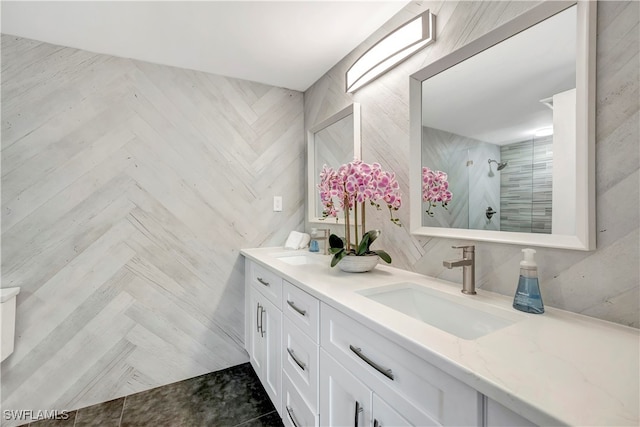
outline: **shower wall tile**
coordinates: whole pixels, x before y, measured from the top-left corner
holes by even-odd
[[[305,92],[305,129],[354,101],[362,104],[363,157],[365,161],[377,161],[396,172],[404,195],[403,206],[397,214],[405,227],[396,227],[381,215],[367,215],[371,226],[382,229],[382,234],[375,244],[391,253],[394,266],[457,282],[462,281],[460,272],[447,270],[442,265],[442,260],[459,255],[450,245],[470,242],[411,235],[409,223],[409,103],[409,76],[422,68],[524,12],[539,3],[521,1],[499,2],[413,1],[342,60]],[[540,269],[541,286],[545,305],[564,309],[640,328],[640,272],[637,268],[640,219],[638,181],[640,159],[638,122],[640,113],[639,80],[639,2],[602,1],[598,3],[596,77],[596,192],[597,250],[589,252],[536,248]],[[344,73],[360,55],[395,28],[427,9],[437,16],[437,41],[353,94],[344,94]],[[474,241],[476,248],[476,281],[481,288],[511,296],[515,290],[522,246]]]
[[[230,78],[92,53],[2,34],[2,286],[21,286],[18,297],[15,352],[1,364],[2,409],[76,409],[246,362],[248,357],[244,349],[244,268],[240,248],[282,245],[291,229],[303,229],[305,144],[302,93]],[[283,212],[272,214],[272,195],[284,195]],[[3,427],[13,423],[2,419]]]
[[[502,161],[508,162],[508,166],[501,171],[501,194],[500,198],[502,231],[542,233],[551,234],[553,159],[552,147],[553,143],[552,137],[544,137],[505,145],[500,147]]]

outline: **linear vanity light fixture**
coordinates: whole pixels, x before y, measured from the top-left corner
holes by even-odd
[[[403,61],[413,54],[435,41],[435,16],[428,10],[402,25],[386,36],[360,56],[346,72],[346,92],[350,93],[355,91]]]

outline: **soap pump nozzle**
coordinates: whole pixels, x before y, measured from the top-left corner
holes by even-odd
[[[533,249],[527,248],[526,249],[522,249],[523,255],[524,253],[523,259],[520,263],[520,266],[526,268],[537,268],[537,263],[535,262],[534,255],[537,252]]]

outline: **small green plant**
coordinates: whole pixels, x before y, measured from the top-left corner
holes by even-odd
[[[331,234],[329,238],[329,243],[330,247],[329,251],[333,256],[331,263],[331,267],[334,267],[344,257],[348,255],[364,256],[365,255],[377,255],[387,263],[391,263],[392,260],[389,254],[383,250],[371,250],[370,247],[380,234],[380,230],[370,230],[363,235],[357,247],[353,245],[348,250],[345,246],[345,240],[334,234]]]

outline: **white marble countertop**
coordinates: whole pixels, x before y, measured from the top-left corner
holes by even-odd
[[[480,290],[473,296],[461,294],[460,285],[379,264],[372,272],[362,274],[346,273],[329,266],[330,257],[303,251],[299,253],[316,257],[322,262],[303,265],[291,265],[275,257],[290,251],[280,248],[242,249],[242,255],[263,265],[327,304],[334,307],[416,354],[432,364],[517,413],[539,425],[556,425],[561,424],[581,426],[601,425],[606,426],[639,425],[640,388],[640,330],[548,307],[542,315],[522,313],[511,308],[512,298]],[[521,317],[516,323],[473,340],[462,339],[364,297],[355,291],[402,282],[416,283],[462,299],[490,305],[493,309],[510,311],[509,315]]]

